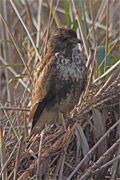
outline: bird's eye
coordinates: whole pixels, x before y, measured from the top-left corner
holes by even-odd
[[[66,37],[62,40],[64,41],[68,40],[68,37]]]

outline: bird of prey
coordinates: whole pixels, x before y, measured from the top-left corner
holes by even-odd
[[[42,60],[38,64],[34,73],[34,84],[32,92],[31,101],[31,108],[29,120],[32,120],[31,135],[38,133],[45,127],[45,124],[55,124],[59,122],[59,113],[62,113],[65,118],[66,113],[70,112],[78,102],[80,95],[85,88],[87,77],[87,69],[85,65],[85,60],[77,46],[81,41],[77,39],[76,32],[71,29],[67,28],[58,28],[49,40],[46,54]]]

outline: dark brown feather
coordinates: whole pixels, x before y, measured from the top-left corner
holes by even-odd
[[[55,34],[50,38],[48,45],[48,49],[46,54],[42,61],[37,65],[36,70],[34,74],[34,85],[32,93],[31,104],[30,120],[33,119],[32,128],[32,134],[41,131],[44,127],[46,123],[50,124],[58,122],[58,112],[65,114],[66,112],[70,112],[79,99],[80,94],[81,94],[85,87],[87,76],[87,70],[85,66],[85,59],[81,54],[77,47],[77,38],[76,34],[73,30],[61,28],[57,30]]]

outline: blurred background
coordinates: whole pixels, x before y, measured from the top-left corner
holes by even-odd
[[[84,148],[82,149],[83,153],[79,159],[81,159],[98,140],[120,117],[119,102],[120,98],[119,93],[119,80],[120,48],[120,1],[118,0],[2,0],[0,3],[0,119],[1,142],[3,142],[3,137],[5,137],[5,141],[8,145],[8,141],[16,143],[23,131],[27,138],[28,132],[27,121],[29,114],[31,92],[33,85],[33,75],[37,64],[42,58],[45,55],[49,38],[55,31],[58,27],[66,27],[74,29],[77,33],[77,36],[83,41],[82,46],[79,47],[87,60],[89,70],[88,73],[88,83],[84,98],[79,102],[83,102],[78,108],[77,120],[83,123],[81,126],[84,132],[88,149],[84,152]],[[119,137],[119,128],[114,129],[114,130],[104,142],[92,156],[91,161],[92,163],[85,167],[88,168],[103,153],[112,146],[112,145]],[[106,170],[109,180],[112,176],[113,179],[120,178],[120,165],[113,164],[111,168]],[[116,156],[117,153],[120,154],[120,147],[117,151],[116,148],[111,155],[109,160]],[[107,179],[107,177],[105,173],[97,175],[97,179]],[[90,53],[90,49],[94,49],[94,56],[88,61]],[[72,168],[69,167],[64,173],[67,177]],[[14,166],[10,167],[9,163],[8,174],[10,174],[14,168]],[[6,156],[2,150],[4,159],[0,162],[4,164],[7,154]],[[11,142],[9,151],[12,152],[13,147]],[[114,172],[116,166],[118,170],[114,175],[110,172]],[[84,171],[80,170],[79,175],[83,174],[86,170],[84,168]],[[74,168],[78,164],[78,160],[77,163],[73,164]],[[94,102],[91,100],[97,97]],[[96,136],[95,128],[98,131]],[[5,148],[9,148],[7,144]],[[4,173],[3,177],[7,177]],[[68,151],[68,156],[71,154]],[[70,165],[72,167],[71,160]]]
[[[26,70],[25,66],[18,53],[10,36],[12,35],[19,50],[22,55],[25,62],[28,66],[32,74],[34,70],[36,64],[39,60],[35,54],[35,50],[24,27],[22,23],[18,17],[17,12],[19,13],[32,37],[38,51],[41,57],[43,56],[46,50],[47,44],[49,37],[57,28],[62,26],[69,27],[77,31],[78,36],[81,37],[81,33],[86,38],[87,42],[86,41],[87,50],[91,47],[95,48],[96,46],[100,48],[97,53],[97,58],[96,62],[97,70],[96,75],[100,75],[103,73],[118,60],[119,56],[119,49],[118,45],[119,31],[120,21],[119,14],[120,6],[119,1],[113,0],[100,0],[102,1],[95,0],[85,1],[81,0],[77,1],[59,0],[51,0],[53,1],[45,0],[36,1],[28,0],[20,0],[22,1],[15,0],[13,1],[16,11],[14,10],[13,6],[10,1],[3,0],[5,1],[0,1],[0,10],[1,14],[5,21],[5,24],[1,17],[0,22],[0,61],[1,65],[0,72],[0,80],[1,78],[0,87],[0,99],[3,99],[3,103],[7,100],[13,104],[15,100],[16,95],[13,93],[16,93],[21,96],[25,87],[18,80],[20,77],[24,83],[28,82],[29,77]],[[79,27],[81,22],[79,22],[79,15],[82,21],[83,28],[81,32]],[[106,58],[105,64],[101,62]],[[75,7],[77,2],[77,8]],[[86,51],[85,53],[86,57],[87,55]],[[77,12],[79,9],[79,14]],[[104,55],[107,54],[107,57]],[[12,69],[14,72],[13,74]]]

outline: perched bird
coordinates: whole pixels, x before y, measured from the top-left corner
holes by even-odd
[[[34,73],[34,84],[32,92],[30,117],[29,118],[32,122],[31,135],[35,134],[41,131],[45,126],[45,124],[53,124],[59,122],[59,113],[62,113],[65,118],[66,113],[70,112],[78,102],[80,95],[85,88],[87,77],[87,69],[85,65],[85,60],[78,48],[77,42],[78,43],[82,42],[77,39],[76,32],[71,29],[65,28],[60,28],[50,37],[48,44],[48,48],[46,54],[42,60],[38,64]]]

